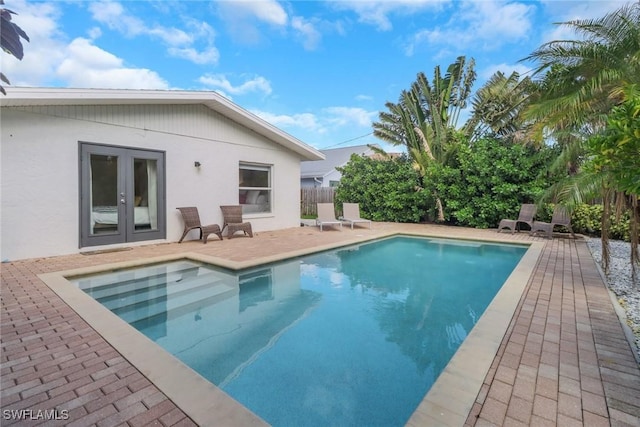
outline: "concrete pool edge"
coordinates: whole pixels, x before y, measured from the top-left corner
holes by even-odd
[[[69,282],[66,278],[71,277],[182,259],[188,259],[207,263],[234,270],[243,269],[291,258],[385,238],[404,235],[430,238],[475,241],[529,247],[526,253],[469,335],[409,421],[408,425],[463,425],[495,355],[544,245],[539,242],[516,243],[499,239],[469,239],[414,232],[405,233],[389,232],[366,238],[359,238],[240,262],[191,252],[148,258],[43,274],[37,276],[109,343],[187,415],[200,425],[267,425],[264,421],[149,339]],[[480,348],[489,360],[485,369],[477,364],[478,353],[469,341]],[[459,373],[458,368],[464,372],[465,365],[478,367],[468,377]],[[498,334],[492,323],[504,323],[504,330]],[[503,301],[497,308],[493,308],[494,303]],[[482,323],[490,326],[479,327]],[[460,362],[455,362],[460,354]]]
[[[516,310],[519,303],[537,265],[545,244],[541,242],[532,242],[516,267],[467,337],[454,355],[413,414],[406,426],[463,426],[466,421]]]
[[[39,275],[42,280],[86,322],[190,418],[199,425],[226,425],[267,426],[267,423],[151,340],[68,281],[64,272],[76,277],[84,270],[94,271],[94,267]],[[186,258],[183,256],[158,257],[159,262]],[[135,262],[117,263],[119,269],[121,264],[135,266]]]

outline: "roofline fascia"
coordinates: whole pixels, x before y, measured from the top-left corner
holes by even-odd
[[[6,87],[7,95],[0,97],[0,107],[62,105],[94,105],[179,104],[202,104],[249,129],[297,153],[305,160],[322,160],[326,158],[323,153],[280,129],[217,93],[212,91],[150,90],[124,89],[101,89]]]

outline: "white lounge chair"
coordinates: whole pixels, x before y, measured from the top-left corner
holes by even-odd
[[[320,230],[322,231],[324,225],[339,225],[342,229],[342,222],[335,218],[335,209],[333,203],[317,203],[317,210],[318,216],[316,220],[316,224],[320,226]]]
[[[368,223],[370,229],[371,227],[371,221],[360,217],[359,203],[343,203],[343,221],[350,223],[352,230],[355,223]]]

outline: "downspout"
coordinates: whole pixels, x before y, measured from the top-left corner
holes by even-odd
[[[319,184],[319,185],[317,186],[322,187],[322,180],[320,180],[316,177],[313,178],[315,182]]]

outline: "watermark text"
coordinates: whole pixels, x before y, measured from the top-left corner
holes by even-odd
[[[10,410],[6,409],[2,411],[2,418],[5,420],[55,420],[69,420],[69,411],[66,409],[34,410],[30,409],[24,409]]]

